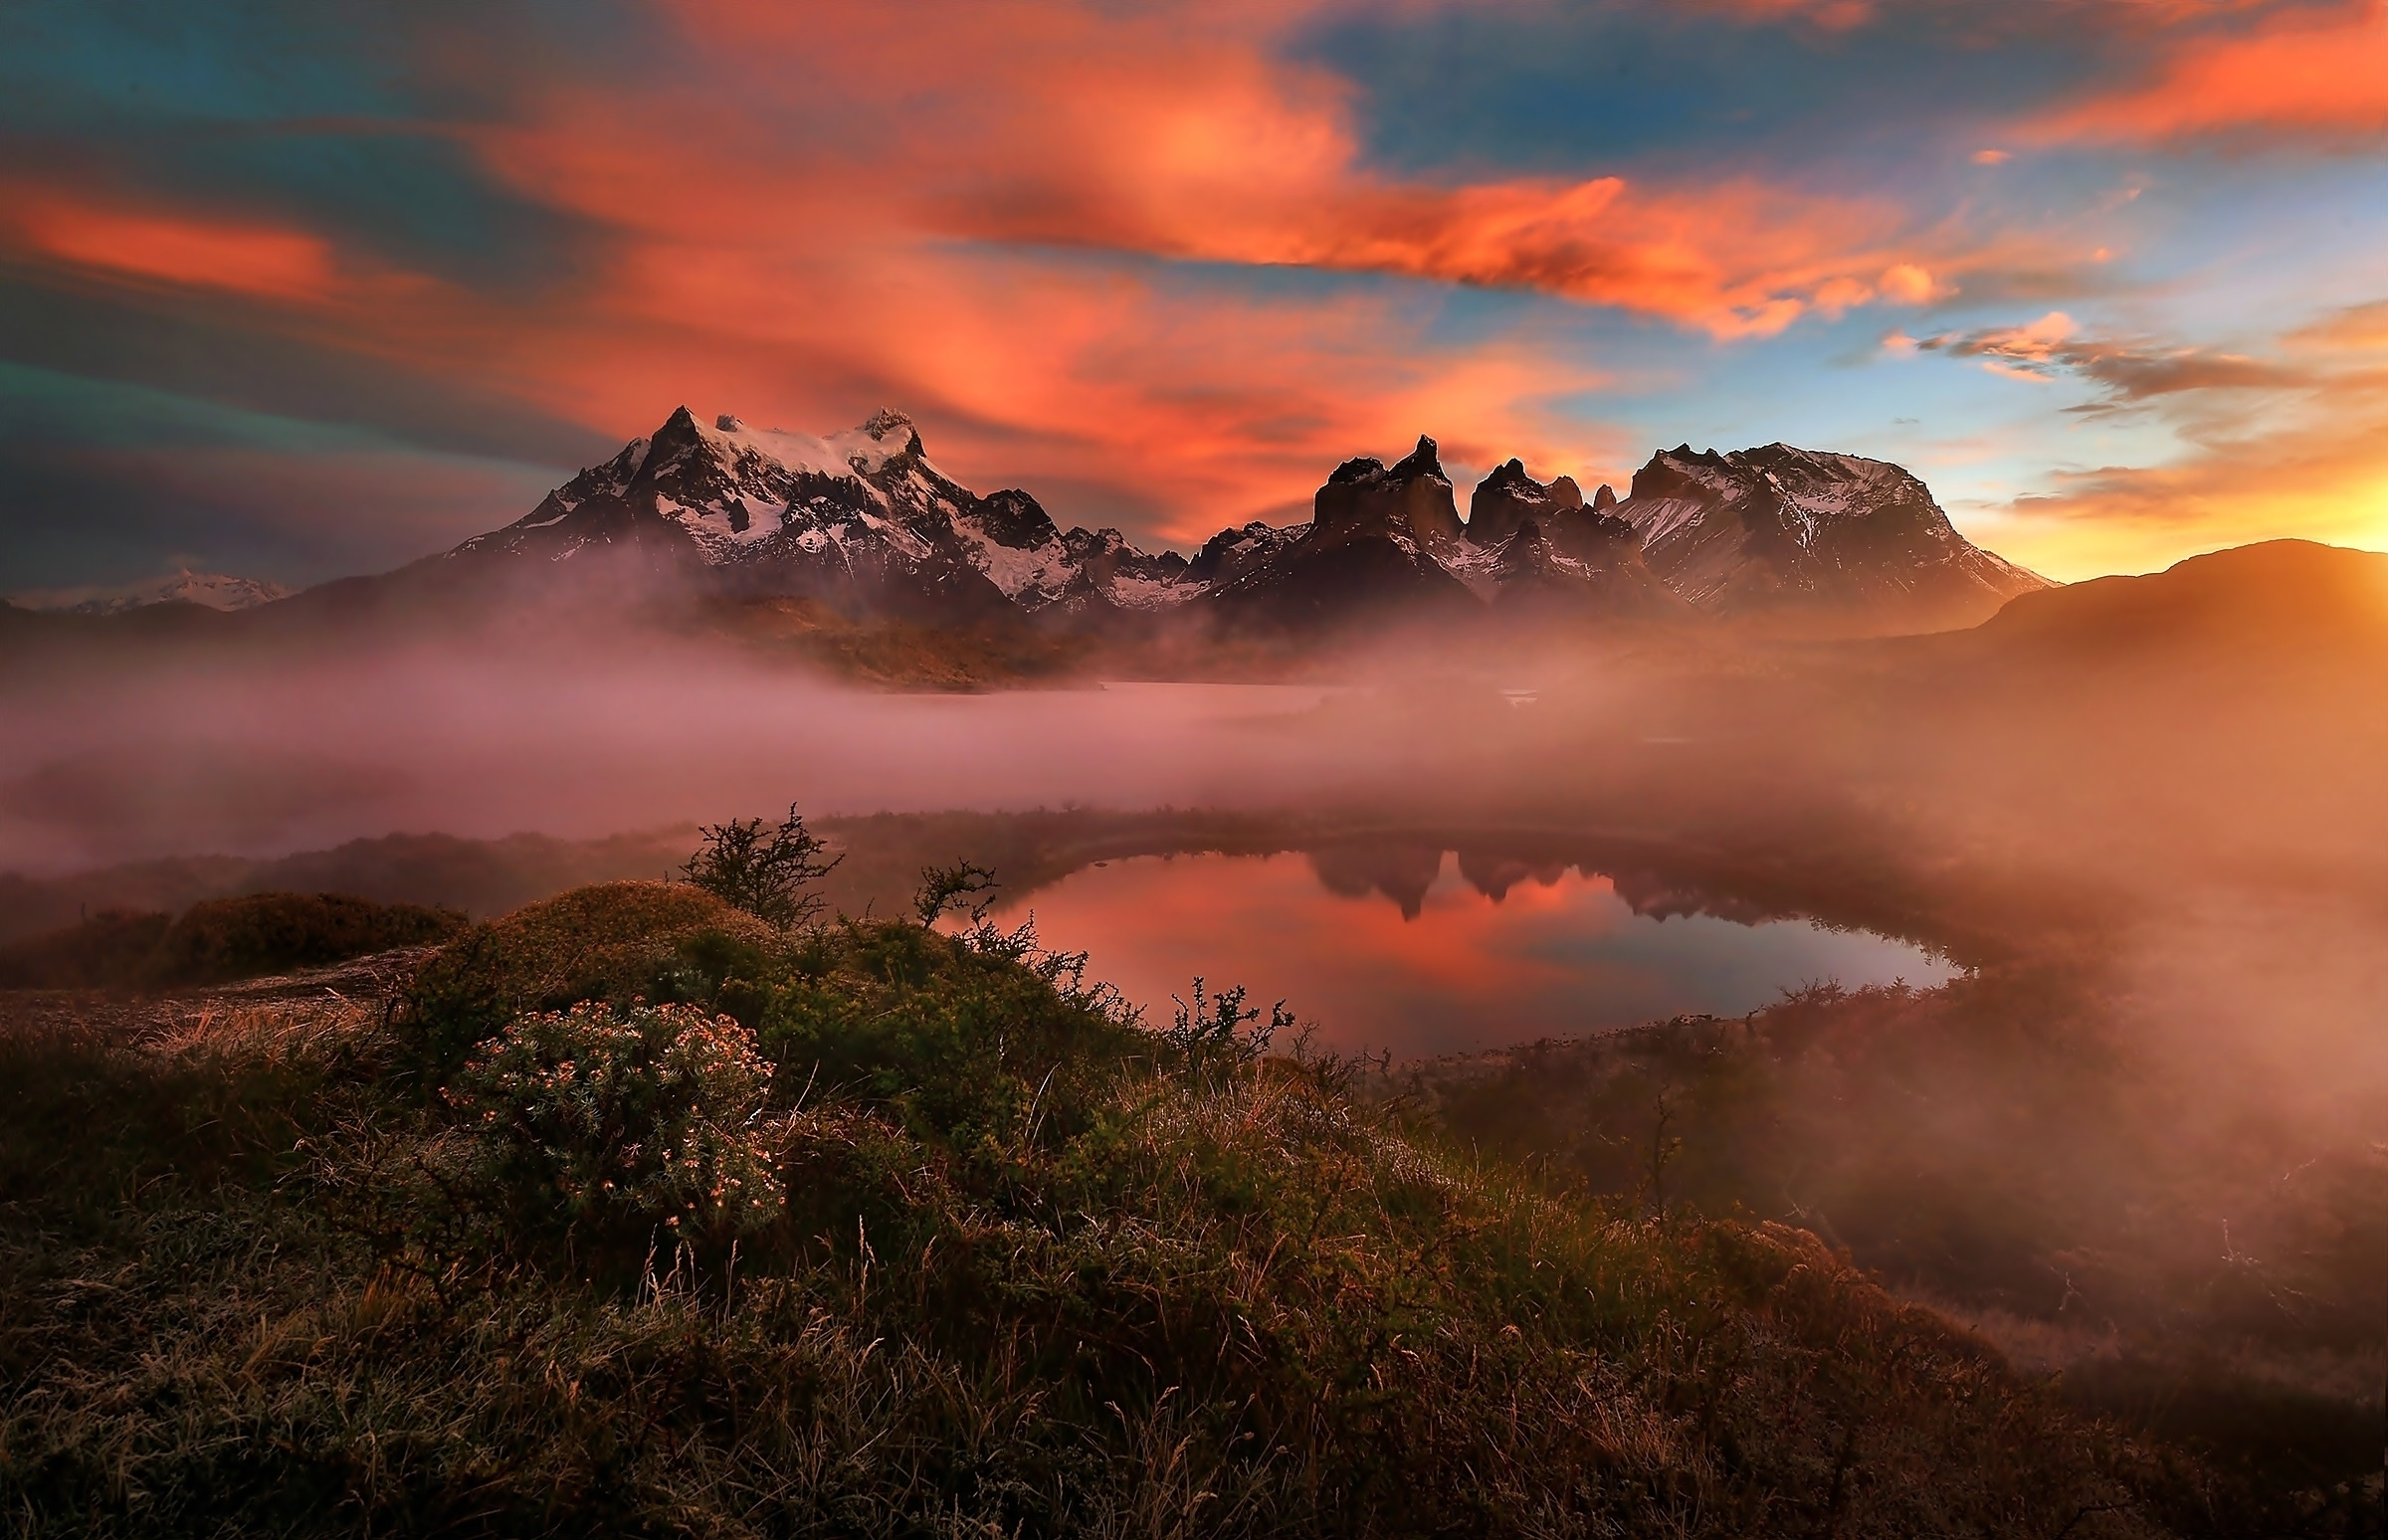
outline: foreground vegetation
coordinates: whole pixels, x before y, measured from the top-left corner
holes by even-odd
[[[2283,1115],[2210,1118],[2145,1037],[2121,1029],[2084,969],[2045,963],[1988,969],[1939,989],[1810,987],[1744,1019],[1685,1018],[1624,1033],[1403,1066],[1373,1088],[1444,1137],[1536,1172],[1547,1187],[1600,1193],[1644,1213],[1735,1213],[1814,1229],[1902,1291],[1986,1330],[2055,1379],[2065,1398],[2184,1444],[2270,1499],[2270,1525],[2338,1534],[2380,1530],[2382,1279],[2388,1277],[2388,1213],[2381,1204],[2380,1149],[2359,1126]]]
[[[1202,995],[1156,1032],[1024,933],[928,924],[974,876],[933,881],[916,919],[778,931],[688,886],[630,882],[566,895],[461,936],[397,999],[269,1004],[136,1034],[65,1013],[18,1013],[0,1043],[0,1509],[18,1533],[1750,1534],[2241,1533],[2248,1518],[2195,1466],[2063,1409],[1966,1333],[1885,1294],[1804,1230],[1633,1214],[1558,1197],[1505,1165],[1448,1154],[1355,1097],[1335,1064],[1264,1053],[1267,1030],[1238,994]]]
[[[379,903],[341,893],[265,892],[195,901],[178,916],[164,911],[116,907],[0,947],[0,989],[152,989],[220,983],[329,964],[385,951],[437,944],[465,929],[467,916],[453,909],[406,903]]]

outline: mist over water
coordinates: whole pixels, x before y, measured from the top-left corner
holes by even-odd
[[[2175,1000],[2146,1046],[2214,1098],[2240,1094],[2195,1068],[2245,1054],[2267,1066],[2259,1082],[2353,1117],[2388,1077],[2376,1055],[2378,1008],[2344,966],[2279,967],[2313,936],[2344,937],[2326,956],[2370,955],[2388,836],[2375,785],[2382,728],[2372,683],[2384,675],[2361,614],[2313,643],[2273,617],[2316,613],[2281,600],[2253,631],[2273,652],[2191,636],[2173,665],[2135,627],[2121,644],[2041,630],[1999,655],[1972,636],[1852,651],[1728,637],[1664,642],[1556,632],[1465,648],[1401,637],[1327,659],[1301,683],[1110,683],[962,695],[862,690],[713,642],[601,623],[449,640],[307,641],[12,660],[0,687],[0,870],[48,874],[167,855],[269,856],[401,832],[590,838],[803,806],[813,816],[965,809],[1242,809],[1399,829],[1520,829],[1520,871],[1535,867],[1534,841],[1592,833],[1655,842],[1756,903],[1742,921],[1805,918],[1934,945],[1960,963],[2090,950],[2134,1001]],[[1325,854],[1150,876],[1116,866],[1026,895],[1053,943],[1090,949],[1153,1004],[1201,969],[1353,1021],[1337,1040],[1441,1047],[1531,1037],[1681,1010],[1742,1010],[1809,978],[1928,977],[1908,960],[1751,951],[1762,924],[1722,950],[1648,953],[1624,969],[1599,940],[1648,925],[1672,947],[1701,925],[1619,920],[1593,879],[1509,880],[1494,906],[1438,865],[1408,875],[1427,911],[1406,925],[1395,902],[1337,897],[1370,886],[1317,841],[1290,835],[1273,849]],[[1441,958],[1476,957],[1483,971],[1448,974],[1450,997],[1498,984],[1546,1002],[1479,1009],[1463,1034],[1403,1018],[1407,990],[1339,991],[1381,930],[1382,953],[1426,980]],[[1601,968],[1612,1007],[1571,1018],[1568,994]],[[1684,985],[1643,988],[1643,966]]]
[[[1142,683],[973,695],[872,693],[664,643],[641,656],[589,662],[542,652],[490,655],[427,647],[316,664],[191,665],[141,673],[104,671],[17,683],[4,698],[12,729],[0,742],[0,869],[47,871],[174,854],[273,855],[406,830],[491,838],[524,830],[576,839],[803,804],[811,814],[949,808],[1236,805],[1328,791],[1371,763],[1299,730],[1334,691],[1315,685]]]
[[[2047,1364],[2221,1353],[2273,1384],[2377,1396],[2378,1165],[2388,1121],[2388,807],[2376,790],[2388,752],[2388,608],[2366,587],[2333,610],[2285,589],[2225,626],[2204,601],[2167,620],[2130,593],[2021,628],[1854,645],[1722,633],[1376,639],[1367,650],[1278,660],[1291,683],[1109,683],[953,696],[861,690],[726,644],[618,626],[471,639],[0,659],[0,874],[16,933],[71,921],[87,904],[64,873],[165,856],[317,854],[285,866],[115,887],[148,908],[260,883],[499,909],[580,881],[664,874],[695,843],[693,825],[804,807],[848,854],[829,895],[846,912],[904,915],[924,866],[970,860],[996,869],[1005,925],[1026,919],[1162,1025],[1195,978],[1289,1005],[1325,1052],[1385,1051],[1425,1074],[1436,1057],[1564,1039],[1585,1078],[1542,1073],[1537,1050],[1442,1063],[1502,1096],[1469,1138],[1520,1131],[1522,1156],[1585,1162],[1598,1191],[1633,1191],[1601,1153],[1653,1148],[1655,1108],[1681,1108],[1690,1161],[1708,1161],[1717,1203],[1807,1226]],[[491,840],[522,831],[580,841],[644,834],[511,874],[474,867],[489,852],[332,848],[400,833]],[[1641,1063],[1626,1028],[1690,1013],[1726,1018]]]

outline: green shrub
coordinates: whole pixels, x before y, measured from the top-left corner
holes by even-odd
[[[836,868],[843,857],[821,860],[825,844],[809,831],[795,805],[791,804],[786,820],[768,828],[761,819],[733,820],[718,826],[700,826],[701,848],[681,869],[691,883],[785,931],[811,922],[820,914],[826,899],[806,890]]]
[[[163,913],[105,911],[79,924],[0,948],[0,988],[168,988],[221,983],[317,967],[397,948],[442,943],[465,928],[468,919],[455,910],[403,903],[384,904],[343,894],[270,892],[200,901],[176,918]]]
[[[383,904],[343,894],[271,892],[203,901],[186,910],[161,937],[156,949],[136,970],[136,982],[155,987],[218,983],[319,966],[402,947],[433,945],[447,940],[467,927],[467,917],[456,910],[405,903]]]
[[[1084,955],[1043,953],[1026,930],[1006,934],[985,926],[956,937],[911,923],[851,921],[817,936],[788,981],[774,991],[761,1019],[760,1038],[784,1084],[895,1111],[911,1134],[945,1150],[965,1150],[1016,1134],[1032,1114],[1049,1136],[1069,1133],[1097,1082],[1124,1059],[1159,1050],[1110,990],[1084,986]]]
[[[686,1005],[614,1007],[591,1001],[561,1013],[532,1013],[512,1021],[457,1077],[443,1097],[461,1122],[459,1190],[500,1222],[507,1240],[565,1237],[602,1254],[620,1246],[705,1249],[776,1224],[782,1211],[774,1126],[761,1120],[771,1073],[746,1028]]]
[[[400,1021],[419,1068],[440,1081],[460,1066],[475,1047],[523,1013],[558,1010],[582,1001],[691,1000],[760,1015],[760,983],[785,945],[770,925],[692,885],[651,881],[623,881],[579,888],[472,928],[417,972]]]

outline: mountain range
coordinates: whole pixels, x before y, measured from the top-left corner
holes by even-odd
[[[416,582],[557,565],[732,597],[789,596],[821,601],[844,613],[949,625],[1016,615],[1072,629],[1185,623],[1212,631],[1303,633],[1387,619],[1454,619],[1506,609],[1641,621],[1790,612],[1870,630],[1931,630],[1973,624],[2046,581],[1965,540],[1918,479],[1893,464],[1775,445],[1724,455],[1682,447],[1653,456],[1622,500],[1605,484],[1589,499],[1569,477],[1538,482],[1512,458],[1472,488],[1466,517],[1431,437],[1391,466],[1369,457],[1345,461],[1316,491],[1309,523],[1223,528],[1189,557],[1136,548],[1115,528],[1062,530],[1032,494],[1014,487],[979,495],[934,467],[912,420],[892,410],[830,437],[751,428],[731,415],[704,424],[684,406],[655,431],[552,492],[525,518],[409,569]]]
[[[807,626],[900,626],[954,633],[1005,630],[1083,641],[1285,639],[1410,624],[1465,626],[1496,618],[1575,618],[1644,625],[1757,618],[1846,633],[1931,632],[1977,625],[2013,597],[2053,585],[1964,539],[1917,478],[1893,464],[1776,444],[1724,455],[1684,446],[1652,456],[1622,498],[1603,484],[1588,497],[1569,476],[1540,482],[1512,458],[1469,489],[1466,515],[1432,437],[1392,464],[1363,456],[1338,465],[1316,490],[1309,522],[1223,528],[1190,556],[1136,547],[1117,528],[1062,528],[1026,489],[975,492],[936,468],[912,419],[892,410],[828,437],[753,427],[728,414],[702,422],[684,405],[655,430],[551,491],[524,518],[388,574],[328,584],[287,600],[268,585],[186,575],[154,594],[108,600],[105,609],[173,603],[349,618],[434,603],[450,614],[593,593],[801,607]]]

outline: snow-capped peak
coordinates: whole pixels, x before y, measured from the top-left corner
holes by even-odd
[[[858,427],[823,437],[789,430],[751,428],[733,414],[718,415],[709,429],[691,420],[696,434],[705,442],[732,454],[743,452],[758,455],[788,472],[834,476],[855,475],[874,478],[886,470],[890,462],[908,456],[932,475],[915,425],[907,416],[892,410],[883,410]]]
[[[168,576],[127,585],[63,589],[16,595],[14,601],[30,609],[93,615],[109,615],[158,604],[185,603],[223,612],[251,609],[287,597],[293,590],[272,581],[182,569]]]
[[[927,461],[916,424],[902,412],[882,409],[858,427],[827,435],[755,427],[726,412],[703,420],[683,405],[647,440],[635,440],[608,464],[585,471],[513,526],[467,542],[451,555],[540,556],[559,563],[592,551],[597,561],[624,560],[677,571],[736,590],[879,596],[867,603],[950,620],[993,609],[1039,610],[1050,606],[1143,608],[1177,597],[1183,559],[1137,552],[1114,530],[1061,532],[1028,492],[1006,489],[981,497]]]
[[[1859,456],[1801,449],[1779,443],[1724,454],[1682,447],[1657,453],[1634,477],[1631,495],[1614,508],[1640,532],[1651,566],[1694,604],[1717,608],[1827,599],[1972,618],[2037,580],[1973,546],[1956,530],[1922,481],[1899,466]]]

